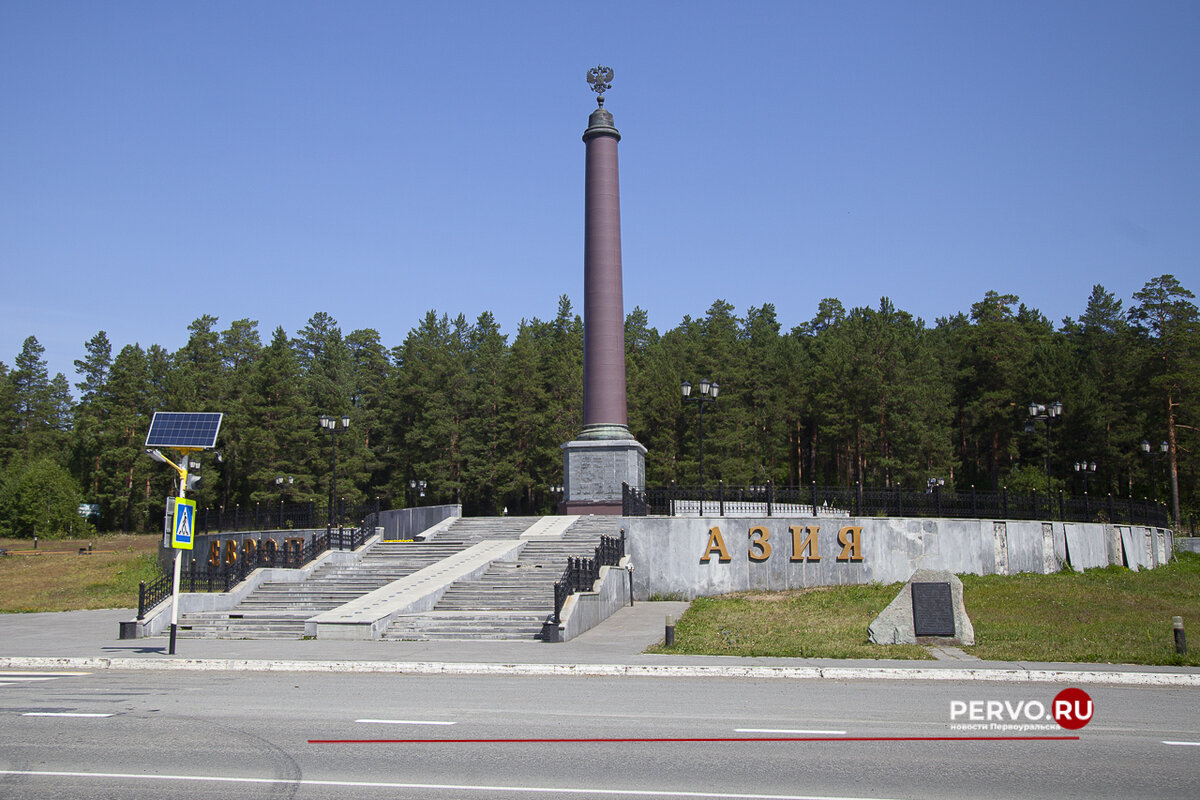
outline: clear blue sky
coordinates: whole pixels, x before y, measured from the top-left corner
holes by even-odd
[[[626,311],[640,304],[661,332],[724,298],[739,310],[773,301],[785,329],[811,318],[821,297],[837,297],[848,307],[876,304],[881,295],[927,321],[968,309],[990,289],[1014,294],[1055,321],[1080,314],[1095,282],[1126,300],[1151,277],[1169,272],[1200,293],[1200,2],[529,2],[0,2],[0,359],[10,365],[30,333],[46,347],[50,368],[76,380],[72,364],[95,331],[106,330],[116,350],[130,342],[180,348],[192,318],[258,319],[264,340],[278,324],[293,335],[317,310],[333,314],[345,332],[371,326],[393,347],[429,308],[471,318],[490,309],[510,336],[521,318],[552,318],[564,292],[582,311],[583,130],[594,103],[585,70],[602,62],[617,72],[607,103],[619,126]]]

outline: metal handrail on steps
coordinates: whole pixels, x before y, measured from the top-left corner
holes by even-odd
[[[571,594],[582,591],[591,591],[595,582],[599,577],[601,566],[618,566],[625,553],[625,530],[621,529],[620,537],[602,536],[593,558],[577,557],[568,557],[567,564],[561,579],[554,584],[554,612],[550,620],[555,624],[560,624],[562,608]]]

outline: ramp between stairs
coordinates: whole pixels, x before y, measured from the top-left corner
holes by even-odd
[[[440,561],[335,608],[310,618],[305,622],[305,634],[321,639],[361,640],[379,638],[397,616],[430,610],[435,606],[449,587],[457,581],[472,580],[482,576],[495,561],[514,560],[526,543],[520,540],[485,540]]]

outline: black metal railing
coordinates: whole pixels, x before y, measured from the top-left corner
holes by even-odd
[[[715,488],[668,486],[640,490],[623,483],[623,514],[627,516],[727,516],[852,517],[869,516],[1024,519],[1040,519],[1085,522],[1101,521],[1166,527],[1169,523],[1168,509],[1164,503],[1144,499],[1066,495],[1061,491],[1050,497],[1038,492],[1026,493],[969,489],[961,490],[940,486],[920,491],[897,488],[867,489],[858,484],[847,487],[819,487],[815,484],[799,487],[776,487],[770,483],[759,486],[728,488],[719,482]]]
[[[227,531],[242,531],[304,529],[327,527],[331,519],[328,505],[321,506],[311,502],[273,503],[267,502],[244,506],[237,504],[230,506],[204,507],[197,510],[196,519],[196,533],[203,533]],[[333,525],[346,523],[356,524],[371,514],[378,514],[381,509],[381,501],[375,500],[370,503],[357,505],[339,504],[333,517]]]
[[[625,554],[625,533],[622,528],[620,537],[601,536],[600,543],[595,549],[593,558],[577,557],[568,557],[566,568],[560,580],[554,584],[554,612],[552,620],[556,625],[561,622],[561,610],[571,594],[581,591],[591,591],[600,574],[601,566],[617,566]]]
[[[212,564],[194,558],[181,571],[180,592],[228,592],[254,570],[260,568],[277,568],[294,569],[304,566],[328,550],[354,550],[361,546],[369,536],[366,528],[358,527],[351,529],[331,529],[317,535],[302,544],[294,540],[285,540],[281,545],[272,539],[262,540],[236,551],[233,556],[218,564]],[[172,594],[173,575],[165,572],[148,583],[144,581],[139,584],[138,611],[137,619],[142,620],[147,612]]]

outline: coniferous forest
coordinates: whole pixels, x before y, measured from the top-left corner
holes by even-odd
[[[955,488],[1045,488],[1046,426],[1027,432],[1028,403],[1062,401],[1063,412],[1050,433],[1053,488],[1080,495],[1085,488],[1075,462],[1095,462],[1089,494],[1178,499],[1184,520],[1200,506],[1200,487],[1195,474],[1200,436],[1200,320],[1193,294],[1170,275],[1153,278],[1127,301],[1095,285],[1080,317],[1055,323],[1014,296],[989,292],[969,309],[927,324],[882,298],[877,306],[846,309],[837,299],[820,300],[810,321],[784,331],[770,302],[741,312],[719,299],[699,318],[687,317],[666,333],[649,328],[646,311],[635,307],[626,319],[629,425],[647,449],[647,484],[698,483],[697,410],[681,403],[679,382],[709,378],[720,383],[720,398],[704,412],[705,481],[728,485],[818,485],[921,488],[933,477]],[[473,321],[429,311],[399,344],[389,345],[370,327],[346,332],[326,313],[317,313],[295,334],[247,319],[224,322],[206,314],[190,324],[187,344],[176,352],[132,343],[116,352],[102,329],[89,339],[72,377],[48,374],[44,350],[31,335],[10,365],[0,364],[0,536],[50,536],[91,530],[158,531],[175,472],[145,456],[143,442],[154,410],[224,412],[217,453],[203,454],[200,487],[188,493],[204,508],[311,501],[324,506],[332,479],[330,438],[317,422],[322,414],[350,416],[351,426],[337,435],[338,493],[348,506],[378,501],[384,508],[461,501],[467,515],[551,513],[562,478],[561,445],[579,433],[582,407],[582,319],[565,296],[552,319],[524,320],[512,336],[503,334],[488,311]],[[79,503],[98,505],[98,516],[82,520]],[[411,480],[426,481],[425,497],[414,496]]]

